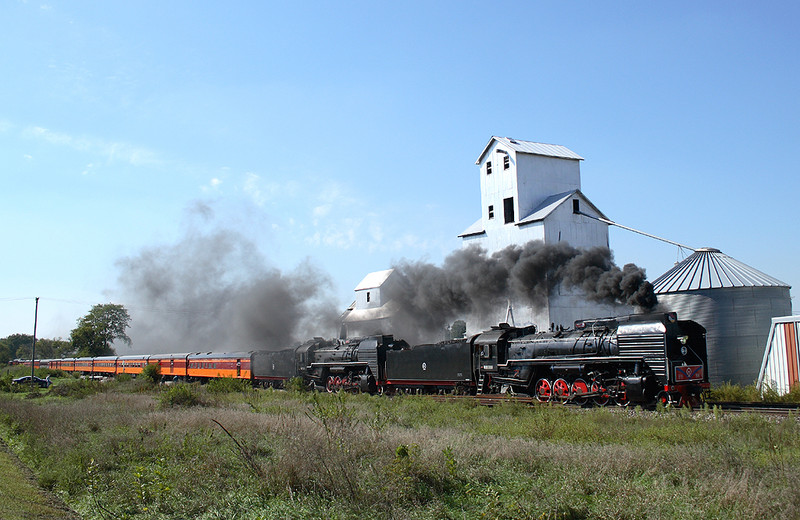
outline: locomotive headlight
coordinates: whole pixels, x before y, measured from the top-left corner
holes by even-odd
[[[688,352],[688,350],[686,346],[682,346],[680,351],[682,356],[686,356]]]

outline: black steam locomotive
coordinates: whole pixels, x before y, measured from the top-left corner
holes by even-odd
[[[660,402],[678,404],[697,404],[703,390],[708,388],[705,329],[694,321],[678,321],[674,313],[650,315],[636,315],[617,318],[577,321],[573,330],[538,333],[528,330],[501,326],[473,338],[473,344],[479,356],[478,392],[512,391],[532,395],[541,401],[558,400],[571,400],[581,403],[591,399],[601,406],[613,401],[618,404]]]
[[[534,396],[541,401],[555,400],[582,404],[591,400],[598,405],[660,402],[678,404],[697,404],[703,390],[708,387],[705,329],[694,321],[678,321],[674,313],[577,321],[574,329],[539,333],[532,327],[517,328],[504,324],[464,340],[413,346],[385,335],[347,341],[314,339],[296,348],[272,352],[253,352],[252,363],[253,379],[278,384],[292,377],[301,377],[307,385],[327,391],[397,392],[518,393]]]

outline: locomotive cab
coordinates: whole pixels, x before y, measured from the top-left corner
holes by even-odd
[[[473,365],[476,371],[477,393],[482,393],[500,389],[501,375],[506,371],[502,368],[507,364],[509,357],[509,341],[519,337],[535,333],[536,328],[532,326],[521,328],[512,327],[506,323],[501,323],[500,325],[473,337],[471,341],[474,360]]]
[[[675,320],[674,324],[668,325],[666,352],[666,360],[667,376],[662,391],[658,394],[657,399],[664,404],[671,404],[680,405],[685,404],[696,405],[701,402],[702,393],[710,387],[707,370],[706,329],[694,321],[679,321]]]

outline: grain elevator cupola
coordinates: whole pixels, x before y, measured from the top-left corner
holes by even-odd
[[[607,218],[581,191],[580,162],[584,159],[564,146],[538,143],[493,136],[474,163],[480,167],[481,218],[459,235],[465,248],[476,243],[491,253],[513,244],[523,244],[533,240],[551,243],[564,241],[577,248],[608,246],[608,224],[588,218],[584,214],[602,218]]]

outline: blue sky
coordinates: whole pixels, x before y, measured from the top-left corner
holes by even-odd
[[[613,221],[695,247],[712,246],[797,288],[800,284],[798,265],[796,156],[800,142],[798,2],[304,2],[157,2],[9,1],[0,6],[0,156],[3,253],[0,257],[0,336],[33,330],[34,297],[40,296],[38,337],[65,337],[94,303],[127,303],[119,281],[121,261],[149,248],[170,247],[195,234],[232,229],[257,246],[252,258],[269,268],[290,272],[306,262],[330,276],[335,303],[343,309],[353,300],[352,290],[365,274],[404,259],[438,262],[460,245],[456,236],[480,216],[479,176],[474,161],[492,135],[565,145],[586,159],[581,165],[583,192]],[[678,248],[612,227],[610,238],[617,264],[637,263],[654,279],[683,257]]]

